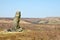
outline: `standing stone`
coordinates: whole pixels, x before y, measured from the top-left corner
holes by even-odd
[[[18,32],[19,30],[19,32],[23,30],[22,29],[19,24],[21,16],[21,12],[17,11],[15,16],[13,20],[13,24],[12,28],[8,29],[8,31],[13,31],[14,33],[14,31]]]

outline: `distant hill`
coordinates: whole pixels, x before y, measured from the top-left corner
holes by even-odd
[[[23,18],[21,19],[27,22],[31,22],[33,24],[60,24],[60,17],[48,17],[44,18]]]
[[[19,23],[31,24],[60,24],[60,17],[47,17],[45,18],[21,18],[21,22]],[[14,18],[0,18],[0,23],[11,23],[13,19]]]

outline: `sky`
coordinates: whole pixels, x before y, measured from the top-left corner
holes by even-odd
[[[60,17],[60,0],[0,0],[0,17],[14,17],[16,12],[17,11],[21,11],[21,17],[24,18],[38,18],[51,17]]]

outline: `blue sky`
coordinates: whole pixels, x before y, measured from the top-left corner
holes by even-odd
[[[49,17],[60,17],[60,0],[0,0],[0,17],[14,17],[17,10],[21,11],[21,14],[23,18],[36,18]]]

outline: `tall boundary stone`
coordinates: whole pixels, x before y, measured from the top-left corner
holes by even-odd
[[[15,31],[18,32],[22,31],[22,29],[19,24],[21,16],[21,12],[19,11],[17,11],[15,16],[13,20],[12,26],[13,27],[9,29],[6,31],[15,32]]]

